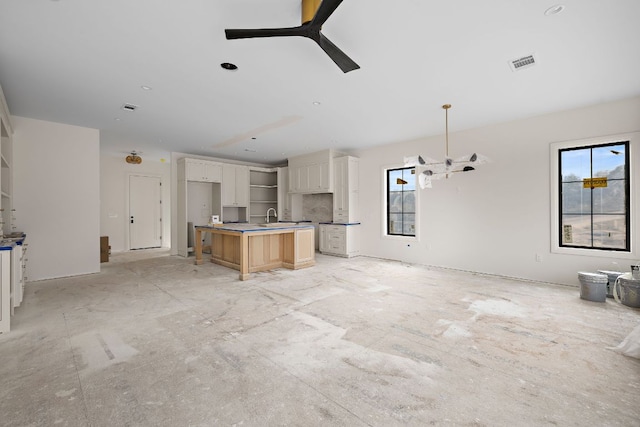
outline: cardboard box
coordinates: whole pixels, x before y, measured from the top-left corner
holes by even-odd
[[[110,251],[109,240],[108,236],[101,236],[100,239],[100,262],[108,262],[109,260]]]

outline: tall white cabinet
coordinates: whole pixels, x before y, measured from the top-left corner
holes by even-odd
[[[359,218],[359,159],[349,156],[335,158],[333,163],[334,173],[333,214],[333,222],[336,223],[346,224],[358,222]]]
[[[212,215],[222,216],[222,173],[223,165],[219,163],[197,159],[183,158],[178,160],[177,165],[178,178],[177,183],[177,238],[176,247],[178,255],[186,256],[193,251],[194,225],[202,225],[208,223]]]
[[[295,193],[291,193],[289,189],[289,167],[280,167],[278,170],[278,209],[279,219],[283,221],[301,221],[303,216],[302,209],[302,194]]]
[[[319,248],[322,253],[332,255],[347,257],[355,256],[360,254],[359,237],[360,228],[359,223],[359,160],[351,156],[344,156],[333,159],[333,184],[334,188],[333,197],[333,224],[319,224]]]

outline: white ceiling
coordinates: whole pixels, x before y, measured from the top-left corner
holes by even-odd
[[[442,103],[454,104],[449,116],[450,132],[640,95],[640,0],[397,0],[391,1],[345,0],[324,25],[322,33],[362,67],[345,75],[313,41],[299,37],[225,40],[224,28],[264,28],[300,25],[301,0],[193,0],[171,1],[145,0],[0,0],[0,82],[13,115],[100,129],[102,150],[126,153],[134,149],[162,157],[173,151],[278,165],[287,157],[328,148],[350,150],[445,133]],[[514,73],[507,62],[534,53],[538,64]],[[562,13],[546,17],[544,11],[558,3],[566,6]],[[125,102],[140,106],[134,113],[120,109]],[[240,69],[228,72],[219,65],[231,61]]]

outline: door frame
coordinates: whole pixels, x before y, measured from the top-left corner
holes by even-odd
[[[160,194],[161,206],[160,212],[161,224],[161,247],[164,247],[165,238],[164,227],[164,206],[165,202],[163,196],[163,188],[165,184],[160,174],[148,173],[141,172],[137,173],[131,172],[127,174],[127,178],[125,182],[125,214],[124,219],[126,250],[131,252],[130,231],[130,182],[132,176],[156,178],[159,179],[161,186]]]

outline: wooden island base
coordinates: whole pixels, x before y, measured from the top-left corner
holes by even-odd
[[[195,242],[196,264],[202,264],[202,233],[207,232],[211,234],[211,262],[235,269],[240,271],[239,280],[247,280],[252,272],[266,271],[278,268],[300,269],[315,265],[315,247],[314,238],[315,234],[313,226],[292,226],[280,228],[270,228],[251,226],[243,224],[218,227],[211,227],[199,226],[195,227]]]

